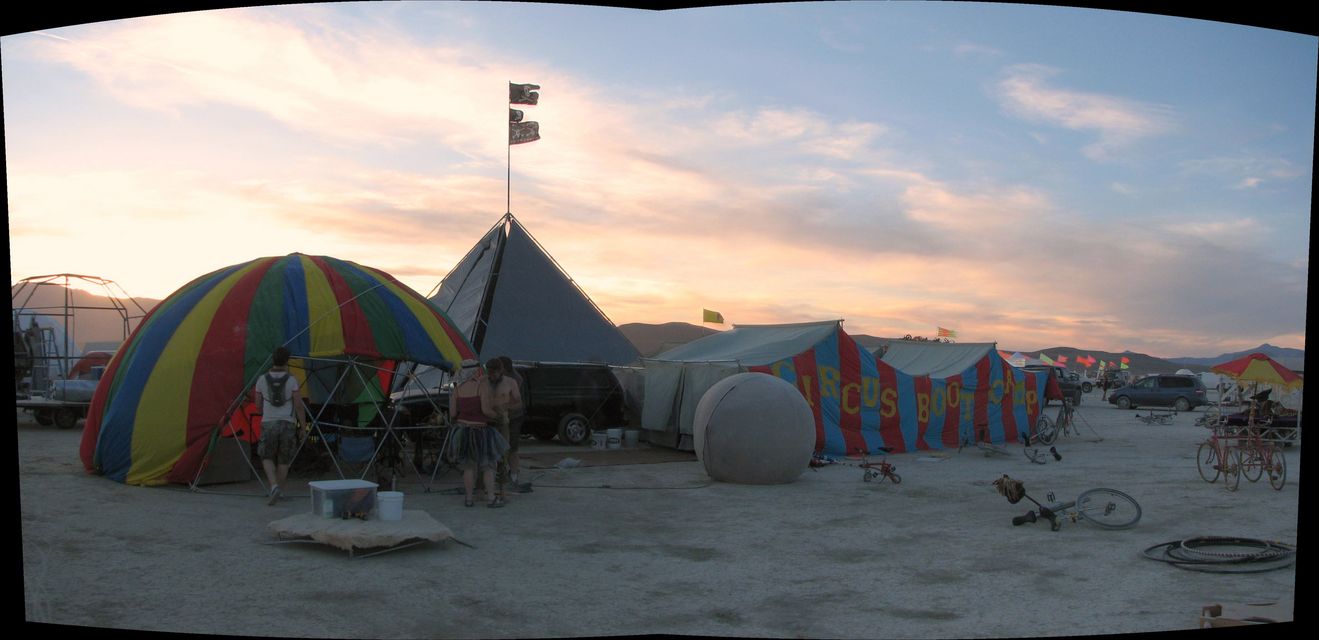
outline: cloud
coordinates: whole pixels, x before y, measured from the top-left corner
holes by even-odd
[[[959,44],[954,47],[953,51],[958,57],[967,56],[986,56],[999,57],[1003,55],[1002,51],[993,47],[976,43],[965,42]]]
[[[1286,159],[1261,157],[1254,155],[1243,155],[1239,156],[1222,156],[1184,161],[1178,166],[1183,174],[1193,176],[1205,176],[1230,185],[1232,189],[1239,190],[1254,189],[1266,183],[1276,183],[1290,181],[1309,176],[1310,172],[1299,167]]]
[[[1060,71],[1042,65],[1024,64],[1008,67],[996,87],[998,101],[1008,113],[1030,120],[1074,130],[1095,132],[1100,139],[1084,148],[1084,153],[1093,159],[1106,159],[1138,140],[1167,133],[1176,127],[1172,110],[1165,106],[1148,104],[1107,95],[1055,88],[1047,82]]]

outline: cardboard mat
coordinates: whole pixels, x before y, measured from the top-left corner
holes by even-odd
[[[519,452],[519,461],[524,468],[535,469],[555,468],[557,464],[566,459],[571,458],[581,462],[576,466],[601,466],[646,464],[696,461],[697,457],[694,451],[683,451],[662,447],[644,446],[618,449],[594,449],[584,448],[579,451],[564,451],[529,454],[524,452]]]

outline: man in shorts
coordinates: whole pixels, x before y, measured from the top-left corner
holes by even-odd
[[[256,403],[262,407],[262,431],[258,445],[258,452],[271,487],[267,505],[274,505],[282,496],[282,491],[297,444],[297,430],[304,420],[304,408],[300,398],[298,381],[287,369],[287,363],[291,353],[282,345],[276,349],[272,357],[272,366],[269,372],[259,378],[255,384]]]
[[[501,435],[512,445],[510,429],[510,417],[515,408],[521,406],[522,401],[519,388],[514,379],[505,375],[504,364],[499,358],[493,358],[485,363],[486,381],[480,385],[483,411],[489,409],[486,414],[492,426],[496,427]],[[511,449],[498,464],[496,481],[498,499],[502,503],[504,495],[504,485],[508,482],[509,468],[508,457],[514,454]]]
[[[529,401],[525,381],[513,365],[512,359],[507,356],[501,356],[497,359],[503,364],[505,375],[515,381],[521,401],[509,409],[509,439],[510,448],[506,460],[507,479],[514,492],[521,493],[530,492],[530,486],[518,482],[519,460],[517,455],[522,434],[522,428]]]

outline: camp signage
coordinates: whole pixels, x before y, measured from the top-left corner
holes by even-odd
[[[1040,414],[1045,374],[1023,371],[1010,366],[991,349],[976,363],[959,374],[941,378],[905,374],[870,354],[840,330],[809,351],[749,370],[770,374],[794,384],[808,402],[816,419],[816,450],[829,455],[854,455],[860,451],[877,451],[882,446],[897,452],[950,448],[976,442],[1006,443],[1019,441]]]

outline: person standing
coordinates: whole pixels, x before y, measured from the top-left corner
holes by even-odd
[[[486,382],[480,385],[482,411],[490,422],[507,443],[511,435],[509,431],[510,415],[514,407],[521,406],[521,398],[517,384],[512,378],[505,375],[503,363],[497,358],[492,358],[485,364],[485,374]],[[504,485],[508,480],[507,461],[501,458],[496,482],[498,486],[497,499],[502,506],[505,497]]]
[[[258,454],[271,487],[267,504],[274,505],[282,496],[282,491],[297,444],[297,431],[304,422],[304,408],[300,398],[298,380],[286,369],[290,354],[287,348],[281,346],[276,348],[272,356],[272,366],[268,372],[258,379],[255,386],[256,404],[262,407],[262,431],[258,444]]]
[[[522,427],[529,401],[525,380],[516,370],[510,357],[506,356],[500,356],[496,359],[501,362],[505,376],[514,380],[519,400],[510,407],[509,414],[508,440],[510,445],[505,462],[501,464],[497,474],[511,486],[514,492],[524,493],[530,491],[529,486],[519,483],[519,461],[518,454],[520,441],[522,437]]]
[[[491,423],[486,410],[487,403],[483,389],[486,385],[480,375],[479,364],[474,361],[465,361],[450,395],[449,415],[453,417],[455,433],[449,444],[452,457],[462,469],[465,494],[465,507],[473,506],[477,471],[481,471],[488,507],[495,508],[503,506],[503,502],[495,491],[495,468],[507,450],[508,442]]]

